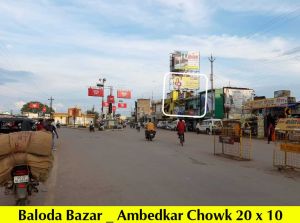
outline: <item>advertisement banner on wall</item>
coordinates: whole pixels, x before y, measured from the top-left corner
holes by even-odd
[[[117,90],[117,98],[120,98],[131,99],[131,91],[129,90]]]
[[[171,78],[173,79],[171,79],[173,86],[173,88],[176,90],[198,90],[200,87],[200,80],[199,76],[189,75],[183,75],[173,74]]]
[[[92,87],[88,88],[88,96],[101,97],[103,97],[104,93],[103,88],[95,88],[97,87],[93,88]]]
[[[171,54],[171,64],[170,69],[171,67],[171,72],[182,71],[199,71],[200,69],[200,52],[196,51],[175,51],[175,52]]]
[[[228,115],[228,118],[238,118],[243,112],[244,104],[245,106],[247,102],[253,100],[254,90],[250,89],[227,88],[224,88],[224,105],[225,111]]]
[[[207,95],[206,113],[208,114],[211,113],[212,109],[212,96],[211,92],[208,92]],[[201,93],[200,100],[200,113],[203,114],[205,109],[205,93],[203,93],[202,95]]]

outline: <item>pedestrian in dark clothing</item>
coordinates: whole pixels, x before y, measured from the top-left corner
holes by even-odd
[[[270,123],[268,129],[268,144],[269,144],[271,140],[272,142],[272,137],[274,133],[274,127],[273,123]]]
[[[48,124],[47,122],[46,130],[51,132],[52,134],[52,150],[56,150],[54,142],[55,134],[57,139],[58,139],[58,134],[56,130],[56,127],[54,122],[55,121],[51,122],[53,120],[49,120]]]

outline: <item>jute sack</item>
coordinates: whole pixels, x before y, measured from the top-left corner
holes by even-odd
[[[29,131],[20,131],[22,132],[17,132],[8,134],[9,136],[9,138],[11,150],[10,152],[26,152],[26,151],[28,147],[31,136],[31,132]]]
[[[46,181],[48,179],[50,170],[52,169],[53,163],[53,157],[52,155],[48,156],[40,156],[24,153],[14,153],[6,156],[2,156],[2,159],[0,159],[0,185],[2,185],[8,181],[11,180],[11,172],[13,168],[17,165],[29,165],[31,169],[32,174],[34,178],[42,182]]]
[[[30,154],[27,154],[27,164],[32,168],[38,168],[42,169],[51,170],[51,169],[53,165],[53,157],[52,155],[48,156],[38,156]]]
[[[51,155],[52,135],[50,132],[42,131],[37,131],[33,132],[29,131],[21,131],[23,132],[10,133],[9,136],[10,151],[8,152],[24,152],[34,154],[36,155],[47,156]],[[4,154],[8,154],[6,149]]]
[[[45,182],[49,177],[49,173],[50,173],[48,169],[43,169],[39,168],[31,167],[31,172],[33,176],[33,178],[39,181],[40,182]]]
[[[10,156],[4,156],[6,157],[2,157],[0,161],[0,185],[2,185],[11,179],[11,170],[13,169],[14,165],[13,166],[13,161]]]
[[[7,154],[11,152],[11,150],[9,136],[8,134],[0,134],[0,156],[2,156]]]
[[[31,137],[28,148],[27,147],[27,152],[33,154],[43,156],[50,156],[52,153],[52,133],[45,131],[38,131],[34,132],[31,132]]]

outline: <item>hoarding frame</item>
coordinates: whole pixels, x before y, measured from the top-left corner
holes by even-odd
[[[208,78],[206,74],[197,73],[193,73],[189,72],[190,73],[180,72],[169,72],[165,73],[163,81],[163,88],[162,105],[162,112],[165,116],[174,117],[178,117],[195,118],[201,118],[205,117],[206,113],[207,100],[208,82]],[[167,76],[172,75],[174,74],[183,75],[192,75],[201,77],[201,76],[205,78],[205,107],[204,112],[203,114],[199,116],[199,115],[194,116],[190,115],[183,115],[169,114],[165,113],[164,109],[165,107],[165,98],[166,90],[165,88]]]

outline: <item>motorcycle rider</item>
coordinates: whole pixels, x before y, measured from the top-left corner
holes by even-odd
[[[183,135],[183,142],[185,141],[185,137],[184,134],[186,127],[186,125],[182,118],[180,118],[178,123],[177,126],[177,132],[178,136]]]
[[[151,119],[149,119],[149,120],[145,127],[145,135],[147,139],[148,134],[152,131],[153,131],[155,135],[156,132],[154,123],[151,122]]]

